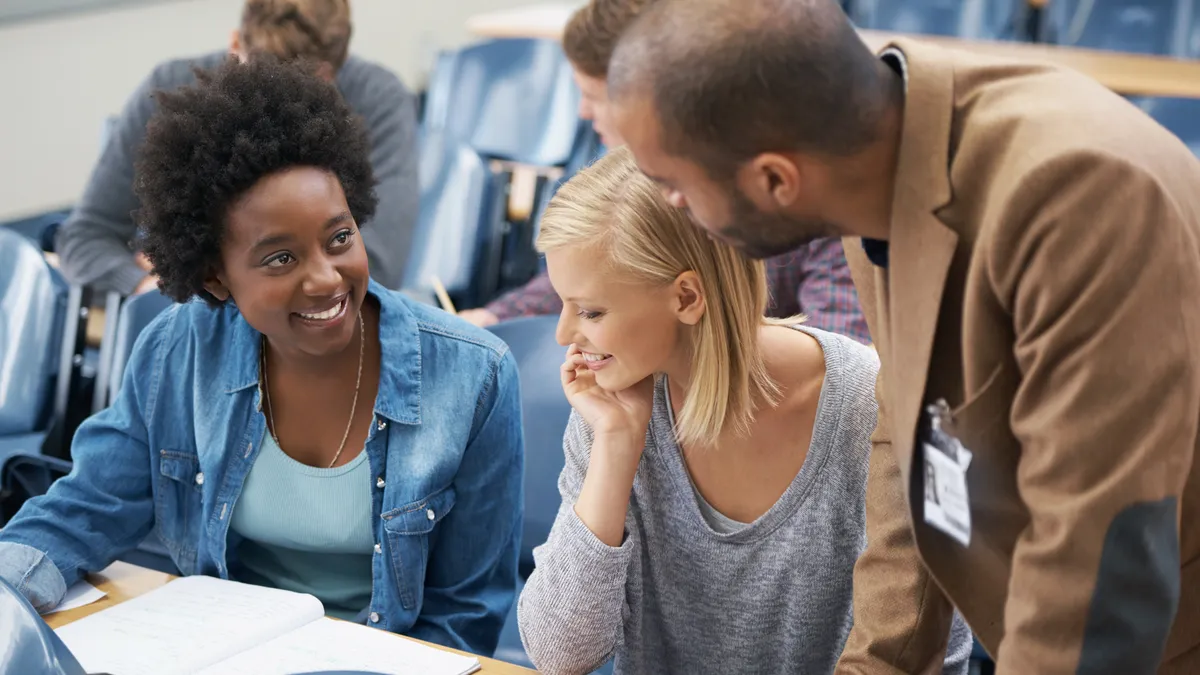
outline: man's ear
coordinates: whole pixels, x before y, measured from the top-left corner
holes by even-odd
[[[803,175],[800,167],[794,159],[779,153],[763,153],[752,159],[743,169],[741,179],[744,194],[757,206],[761,209],[777,210],[791,206],[799,197],[803,188]]]
[[[231,293],[224,279],[222,274],[218,272],[209,277],[204,283],[204,290],[221,302],[225,302],[231,297]]]
[[[243,42],[240,30],[235,29],[231,31],[228,53],[231,55],[237,57],[240,61],[244,63],[246,58]]]
[[[700,279],[694,271],[688,270],[680,274],[673,283],[673,308],[678,320],[687,325],[693,326],[699,323],[707,310],[705,291]]]

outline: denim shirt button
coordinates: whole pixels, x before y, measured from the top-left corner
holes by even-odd
[[[382,550],[381,546],[378,542],[374,546],[374,553],[377,554],[381,554]]]
[[[201,472],[196,474],[195,479],[196,485],[201,486],[204,484],[204,474]]]
[[[431,521],[435,520],[436,516],[434,510],[430,508],[426,512],[427,518]]]
[[[377,429],[381,431],[385,430],[387,427],[387,421],[381,418],[378,422]]]
[[[369,621],[372,623],[378,623],[380,620],[380,615],[376,612],[371,612],[369,616]]]
[[[381,475],[379,478],[378,476],[376,483],[376,487],[379,489],[383,489],[385,486],[385,481],[384,479]]]

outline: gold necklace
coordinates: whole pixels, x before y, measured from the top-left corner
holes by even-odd
[[[354,420],[354,416],[359,395],[364,357],[365,335],[364,322],[360,311],[358,315],[358,322],[360,330],[360,348],[355,391],[352,403],[349,420],[337,452],[327,468],[333,468],[343,451]],[[261,346],[260,370],[262,379],[262,386],[267,405],[268,430],[277,446],[282,450],[279,440],[274,431],[275,426],[267,375],[266,342],[263,335]]]

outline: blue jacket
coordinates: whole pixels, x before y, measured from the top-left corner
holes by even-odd
[[[364,613],[368,625],[488,656],[493,650],[515,594],[522,505],[523,447],[518,373],[514,358],[500,339],[438,310],[419,305],[372,282],[370,292],[380,303],[381,372],[373,426],[365,448],[375,480],[372,497],[376,543],[371,604]],[[266,431],[258,384],[260,337],[231,303],[217,310],[197,301],[167,311],[140,335],[115,403],[81,425],[72,447],[74,469],[45,495],[27,502],[0,534],[0,576],[20,590],[40,612],[54,607],[69,586],[88,572],[101,570],[155,531],[181,572],[237,579],[236,533],[230,531],[231,516]]]

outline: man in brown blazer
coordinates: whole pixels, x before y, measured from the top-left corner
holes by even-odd
[[[855,624],[837,673],[927,673],[939,671],[953,606],[961,611],[1004,675],[1055,673],[1200,673],[1200,467],[1194,461],[1200,431],[1200,165],[1180,142],[1128,103],[1080,74],[1044,65],[1007,62],[902,40],[873,55],[832,0],[666,0],[647,11],[621,40],[608,75],[618,128],[645,172],[707,231],[757,257],[777,254],[819,235],[842,234],[882,367],[877,393],[880,409],[868,494],[868,547],[855,568]]]

